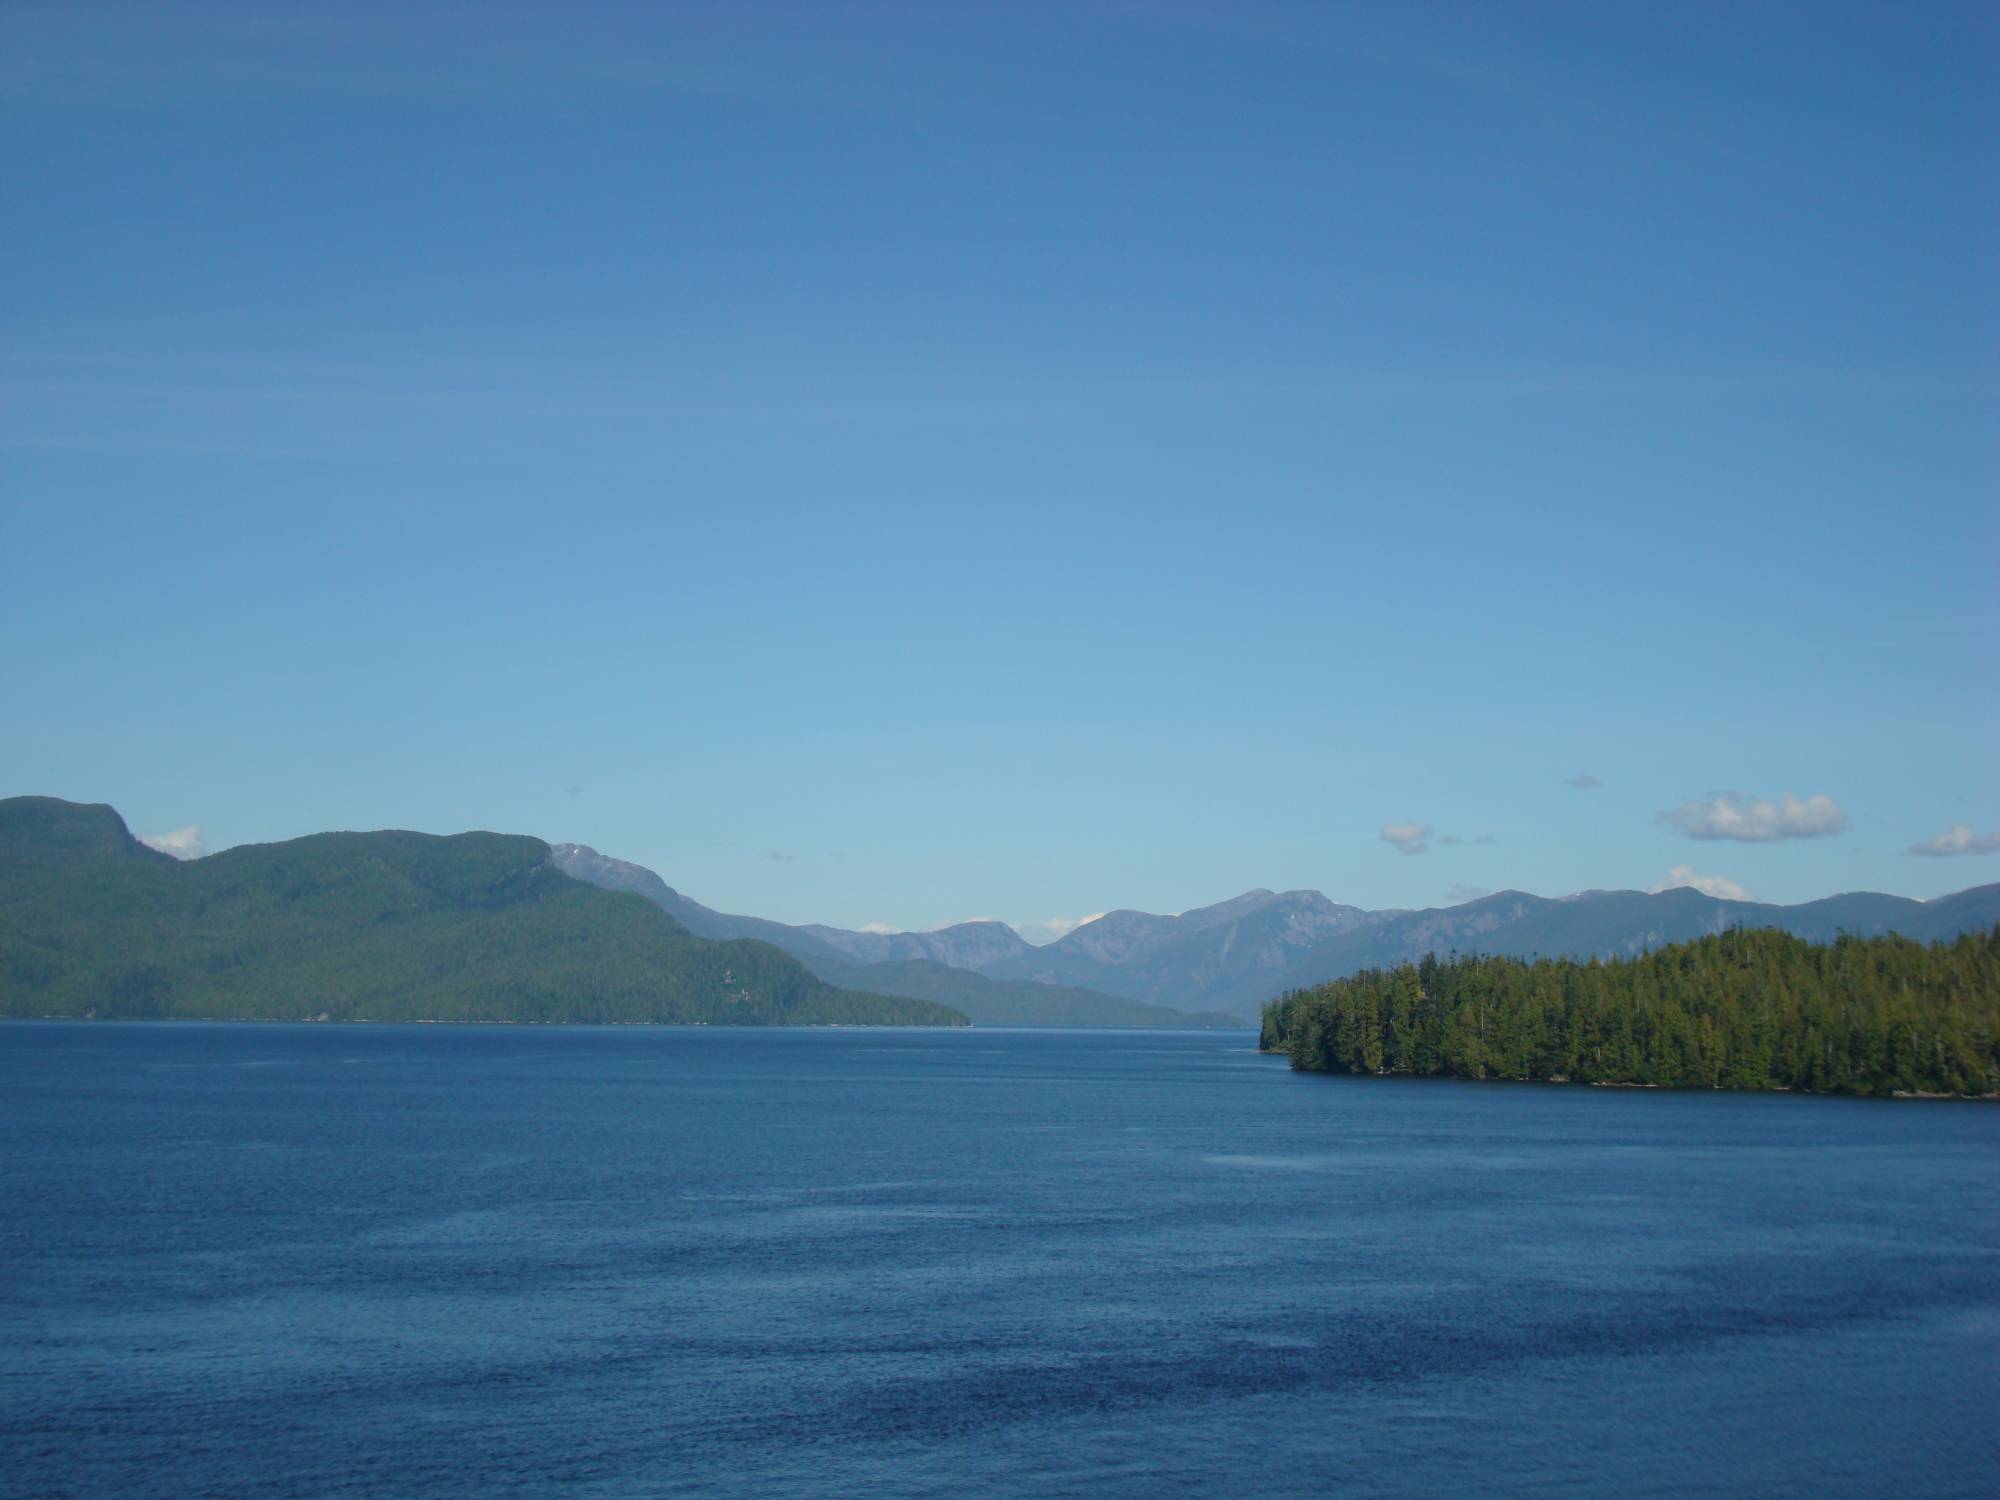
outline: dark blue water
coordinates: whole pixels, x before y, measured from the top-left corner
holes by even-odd
[[[0,1042],[0,1495],[298,1496],[1493,1493],[1990,1494],[2000,1491],[2000,1108],[1304,1077],[1253,1053],[1248,1035],[13,1024]]]

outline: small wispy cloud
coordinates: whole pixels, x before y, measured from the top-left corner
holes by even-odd
[[[1595,775],[1586,771],[1580,771],[1575,774],[1565,778],[1565,784],[1573,789],[1584,790],[1600,789],[1604,783]]]
[[[1657,819],[1692,839],[1767,842],[1838,835],[1848,827],[1847,815],[1830,796],[1816,795],[1802,799],[1788,793],[1775,800],[1725,793],[1704,801],[1692,801],[1657,815]]]
[[[1992,853],[2000,850],[2000,832],[1977,835],[1970,826],[1959,822],[1943,833],[1911,845],[1907,850],[1909,854],[1938,857]]]
[[[1453,905],[1475,900],[1493,893],[1490,889],[1482,886],[1463,884],[1452,884],[1445,892],[1445,900]]]
[[[1428,852],[1428,843],[1433,831],[1429,825],[1410,823],[1383,824],[1379,833],[1380,840],[1391,845],[1400,853],[1406,855],[1418,855]]]
[[[572,798],[578,797],[583,792],[583,787],[579,784],[571,784],[565,788],[566,794]]]
[[[766,858],[771,861],[782,863],[791,863],[796,862],[798,857],[794,854],[776,849],[772,849],[767,852]]]
[[[901,933],[903,929],[882,922],[872,922],[855,929],[862,933],[874,935],[896,935]]]
[[[1429,852],[1433,842],[1440,847],[1492,845],[1499,841],[1491,834],[1474,836],[1454,834],[1437,835],[1431,825],[1412,823],[1383,824],[1379,833],[1379,839],[1406,855],[1419,855]]]
[[[1736,901],[1750,901],[1755,899],[1751,892],[1741,884],[1725,876],[1716,874],[1699,874],[1689,865],[1679,865],[1671,868],[1665,880],[1651,888],[1651,893],[1656,894],[1672,889],[1691,888],[1715,898]]]
[[[139,843],[183,861],[201,858],[208,853],[203,828],[192,825],[181,829],[159,834],[140,834]]]

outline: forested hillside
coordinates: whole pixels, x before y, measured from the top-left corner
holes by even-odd
[[[1329,1072],[1887,1094],[1900,1092],[1981,1095],[2000,1092],[2000,928],[1928,946],[1898,937],[1842,938],[1821,946],[1772,930],[1735,930],[1612,962],[1473,957],[1379,968],[1284,996],[1264,1008],[1261,1047],[1289,1054],[1293,1068]]]
[[[113,809],[38,798],[0,800],[0,1016],[566,1022],[636,1021],[726,1024],[963,1024],[964,1017],[942,1005],[838,989],[813,977],[789,956],[759,942],[698,940],[645,898],[587,887],[557,871],[539,839],[483,833],[443,837],[407,832],[328,833],[276,844],[243,846],[183,865],[138,845]]]

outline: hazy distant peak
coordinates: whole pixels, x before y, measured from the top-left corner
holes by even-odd
[[[550,862],[565,875],[601,888],[640,894],[660,905],[693,930],[699,929],[688,922],[689,915],[708,914],[707,909],[682,897],[649,868],[601,854],[589,846],[576,843],[550,844]]]
[[[868,964],[922,959],[961,969],[977,969],[1028,950],[1029,945],[1011,926],[997,920],[979,919],[924,932],[852,930],[810,923],[796,929],[859,963]]]
[[[1228,900],[1208,906],[1183,911],[1176,920],[1188,927],[1203,927],[1236,919],[1267,907],[1279,899],[1275,892],[1264,888],[1255,888]]]

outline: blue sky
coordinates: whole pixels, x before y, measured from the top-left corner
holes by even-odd
[[[1712,876],[1781,902],[1863,887],[1928,896],[2000,878],[2000,672],[2000,276],[2000,20],[1983,5],[1145,5],[10,7],[0,14],[4,301],[0,301],[0,789],[114,803],[142,833],[199,826],[210,849],[336,827],[527,831],[640,861],[707,904],[789,920],[918,927],[985,914],[1030,926],[1121,905],[1170,912],[1269,885],[1372,906],[1434,905],[1505,885],[1550,893]]]

